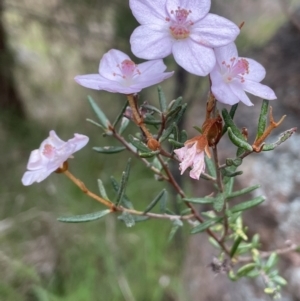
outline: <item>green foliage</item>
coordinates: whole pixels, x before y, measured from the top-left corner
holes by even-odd
[[[80,223],[98,220],[99,219],[110,213],[110,211],[110,210],[108,209],[84,215],[79,215],[67,217],[61,217],[57,218],[58,221],[68,223]]]

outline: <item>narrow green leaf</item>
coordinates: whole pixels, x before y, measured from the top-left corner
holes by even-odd
[[[229,177],[229,178],[225,185],[224,186],[224,194],[227,200],[227,196],[231,194],[232,192],[233,187],[234,183],[234,177]]]
[[[161,115],[162,112],[157,108],[154,106],[147,104],[143,104],[142,103],[141,108],[147,109],[146,110],[155,112]]]
[[[168,139],[168,142],[174,146],[175,147],[183,147],[184,145],[184,143],[179,142],[173,139]]]
[[[97,181],[98,185],[99,193],[100,191],[100,196],[106,200],[110,200],[109,199],[106,192],[105,188],[102,181],[99,179]]]
[[[269,257],[264,268],[264,269],[266,273],[275,266],[278,260],[278,257],[276,253],[274,251]]]
[[[164,188],[151,202],[146,208],[144,212],[142,213],[145,214],[153,209],[158,202],[159,202],[166,192],[166,191]]]
[[[144,152],[151,152],[151,150],[142,142],[138,139],[134,137],[131,135],[129,135],[129,140],[133,146],[135,146],[139,151]]]
[[[126,149],[125,147],[121,146],[106,146],[104,147],[93,147],[93,151],[94,150],[99,153],[108,154],[113,154],[121,152]]]
[[[252,151],[253,150],[252,146],[243,139],[241,139],[233,133],[232,129],[229,127],[227,128],[228,134],[228,135],[233,144],[248,151]]]
[[[210,175],[215,178],[216,176],[216,171],[214,163],[212,160],[213,159],[208,158],[205,154],[205,164],[207,169],[209,173],[209,175]]]
[[[277,141],[271,144],[265,144],[263,147],[263,151],[268,151],[273,150],[288,139],[289,138],[296,132],[297,128],[292,128],[288,130],[280,134],[280,135]]]
[[[233,245],[230,251],[230,258],[232,258],[235,254],[238,249],[239,246],[242,241],[242,239],[239,235],[236,240],[235,240]]]
[[[238,270],[236,274],[238,277],[242,277],[246,276],[252,271],[256,268],[256,264],[254,263],[251,263],[247,264],[243,266]]]
[[[181,111],[182,107],[183,106],[179,106],[174,108],[170,111],[169,111],[167,115],[166,114],[167,120],[168,121],[169,121]]]
[[[161,198],[160,201],[160,213],[165,213],[167,208],[168,193],[165,189],[165,192]]]
[[[258,183],[257,185],[251,186],[237,191],[233,192],[228,195],[227,194],[227,199],[231,199],[237,197],[251,192],[259,188],[260,186]]]
[[[259,138],[262,136],[265,130],[267,122],[268,111],[269,105],[269,101],[264,99],[262,102],[258,125],[256,138],[258,139]]]
[[[215,200],[215,198],[209,197],[204,197],[202,198],[185,198],[182,200],[190,203],[203,204],[210,204],[214,202]]]
[[[187,139],[187,132],[184,130],[183,129],[180,133],[180,137],[179,140],[181,143],[185,143]]]
[[[61,217],[57,218],[58,221],[68,223],[80,223],[92,221],[99,219],[103,217],[111,212],[109,209],[105,209],[107,210],[104,210],[93,213],[83,215],[79,215],[67,217]]]
[[[236,157],[240,157],[245,151],[244,149],[239,147],[236,152]]]
[[[128,105],[128,101],[125,101],[123,107],[122,106],[121,110],[117,116],[114,122],[113,123],[113,124],[114,129],[123,116],[124,112],[125,112]],[[128,120],[127,117],[126,119]]]
[[[155,125],[159,125],[163,122],[159,119],[157,119],[153,116],[148,114],[147,113],[143,120],[145,124]]]
[[[238,128],[235,124],[233,120],[227,110],[225,108],[222,110],[222,114],[225,124],[225,125],[223,129],[223,133],[225,133],[228,128],[230,127],[235,136],[242,140],[246,142],[246,140]]]
[[[263,196],[260,196],[253,199],[239,204],[232,207],[229,211],[232,213],[243,211],[244,211],[258,205],[262,203],[265,199]]]
[[[172,132],[173,133],[173,137],[177,142],[179,139],[179,130],[177,125],[175,123],[175,127],[174,125]]]
[[[125,130],[130,123],[130,120],[128,118],[124,117],[123,116],[118,132],[119,135],[122,135]]]
[[[238,103],[234,105],[233,105],[230,110],[229,114],[232,120],[233,120],[233,119],[235,115],[236,109],[237,111]]]
[[[159,85],[158,87],[158,91],[159,101],[160,107],[162,112],[166,112],[167,110],[167,102],[164,94],[161,87]]]
[[[287,281],[282,277],[278,275],[276,276],[272,279],[273,281],[281,286],[283,286],[287,285]]]
[[[177,219],[173,221],[173,224],[168,238],[168,242],[170,242],[174,237],[179,228],[183,226],[183,224],[181,220]]]
[[[219,222],[224,218],[222,217],[216,217],[211,219],[210,219],[196,226],[191,230],[191,234],[194,234],[205,231],[207,229]]]
[[[127,164],[125,170],[122,174],[122,176],[120,186],[118,190],[115,202],[116,206],[118,206],[123,198],[125,193],[126,187],[128,181],[130,170],[131,158],[129,158],[127,162]]]
[[[174,123],[172,124],[164,130],[159,140],[161,142],[162,142],[167,139],[170,135],[172,133],[173,129],[173,128],[177,125]]]
[[[237,158],[231,159],[233,158],[227,158],[226,161],[226,165],[228,166],[232,166],[232,165],[237,167],[241,165],[242,164],[242,160],[241,158]]]
[[[148,158],[158,155],[160,152],[160,150],[155,151],[147,152],[145,153],[139,152],[139,156],[142,158]]]
[[[104,127],[107,128],[110,123],[108,119],[105,115],[104,113],[96,103],[91,96],[88,96],[88,100],[91,106],[99,120]]]
[[[191,214],[192,210],[189,208],[187,208],[183,210],[180,212],[181,217],[182,216]]]
[[[183,104],[181,109],[177,115],[176,116],[174,121],[176,125],[177,125],[182,118],[187,108],[187,104],[185,104],[187,103]]]
[[[221,193],[219,193],[215,199],[213,203],[213,208],[218,212],[222,211],[223,207],[224,207],[225,199],[223,194]]]
[[[172,110],[172,109],[176,108],[181,105],[182,99],[181,95],[179,98],[178,96],[178,98],[171,101],[168,107],[168,110]]]
[[[124,194],[122,200],[120,201],[120,205],[124,206],[126,208],[130,209],[134,209],[133,205],[132,204],[126,195],[127,194]],[[114,177],[112,175],[110,178],[112,186],[115,192],[118,192],[120,187],[118,183]]]
[[[197,126],[193,126],[194,129],[197,130],[201,135],[203,132],[201,128]]]
[[[102,126],[102,125],[98,123],[93,120],[87,118],[86,121],[98,127],[99,127],[105,131],[106,129],[106,128]]]

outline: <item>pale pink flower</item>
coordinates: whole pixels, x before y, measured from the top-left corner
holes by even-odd
[[[35,182],[41,182],[46,178],[53,172],[62,166],[65,161],[73,154],[85,146],[88,142],[89,138],[86,136],[79,134],[74,134],[74,138],[70,139],[66,142],[62,140],[56,135],[55,131],[51,130],[49,134],[49,137],[42,142],[39,148],[31,152],[27,166],[28,171],[25,172],[22,178],[23,185],[27,186],[32,184]]]
[[[139,64],[135,64],[127,54],[115,49],[113,49],[104,54],[100,62],[99,69],[99,74],[80,75],[75,77],[75,81],[79,84],[85,87],[98,90],[104,90],[109,92],[126,94],[130,94],[139,92],[144,88],[157,84],[172,76],[174,72],[164,72],[166,67],[161,59],[146,62]]]
[[[174,150],[174,152],[177,156],[180,161],[181,161],[179,169],[181,170],[181,176],[189,166],[191,169],[189,174],[191,178],[199,180],[201,173],[205,171],[205,160],[204,162],[205,151],[209,156],[208,143],[207,138],[201,135],[193,138],[185,142],[184,147]]]
[[[130,7],[134,16],[141,25],[135,29],[131,36],[130,40],[132,52],[138,57],[145,59],[161,59],[173,53],[175,61],[186,70],[191,73],[202,76],[206,76],[213,68],[216,62],[215,55],[212,48],[223,46],[235,40],[239,32],[239,28],[232,22],[222,17],[208,13],[211,5],[211,0],[130,0]]]
[[[276,96],[273,90],[267,86],[259,83],[264,79],[266,72],[263,66],[254,60],[247,58],[238,57],[237,49],[235,43],[230,43],[229,45],[215,49],[217,64],[210,74],[211,82],[211,90],[217,100],[223,103],[233,105],[240,101],[249,106],[254,105],[246,94],[245,91],[264,99],[271,100],[276,99]]]

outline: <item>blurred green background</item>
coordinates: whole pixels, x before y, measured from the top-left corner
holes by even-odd
[[[85,224],[61,224],[55,219],[62,215],[83,214],[101,210],[99,204],[85,196],[63,175],[54,174],[40,184],[23,187],[20,180],[25,170],[30,151],[38,147],[41,141],[46,138],[50,129],[54,129],[62,139],[67,140],[76,132],[90,136],[89,145],[75,155],[76,159],[71,161],[70,170],[85,183],[91,191],[97,192],[97,179],[101,179],[107,188],[109,195],[113,195],[109,179],[112,174],[118,181],[130,155],[126,153],[108,156],[98,154],[90,149],[94,146],[113,145],[112,138],[103,137],[98,129],[84,120],[88,118],[96,119],[87,101],[87,94],[92,96],[112,120],[116,116],[125,99],[122,95],[88,90],[76,84],[73,79],[77,74],[97,73],[100,58],[109,49],[116,48],[128,53],[132,57],[128,40],[132,31],[137,25],[125,0],[60,0],[0,0],[1,19],[5,45],[1,46],[1,68],[6,80],[1,86],[13,79],[14,96],[21,102],[14,108],[5,103],[0,113],[0,168],[1,172],[0,193],[0,301],[28,300],[39,301],[57,300],[72,301],[91,300],[95,301],[118,300],[134,301],[188,300],[186,291],[182,284],[182,267],[188,235],[180,235],[171,243],[166,242],[172,225],[168,221],[152,220],[127,228],[114,216],[107,216],[102,220]],[[226,16],[238,24],[247,21],[237,42],[245,53],[250,48],[262,46],[286,19],[280,3],[274,0],[248,1],[213,1],[213,11]],[[163,183],[154,181],[153,175],[134,158],[127,193],[137,208],[143,210],[148,203],[164,187]],[[180,86],[180,76],[161,84],[169,100],[180,94],[187,100],[202,99],[206,92],[206,80],[199,83],[199,79],[185,75],[186,84]],[[156,87],[151,87],[142,93],[142,98],[152,104],[157,102]],[[169,70],[178,70],[171,57],[165,60]],[[137,132],[133,127],[124,134]],[[298,1],[290,1],[289,5],[294,6]]]

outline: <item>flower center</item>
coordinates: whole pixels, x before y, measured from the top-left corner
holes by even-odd
[[[225,61],[222,62],[222,69],[223,77],[224,81],[228,83],[232,81],[234,79],[238,79],[242,84],[245,80],[245,77],[244,79],[245,74],[249,74],[249,63],[246,59],[242,58],[238,59],[234,57],[230,59],[230,63],[228,64],[227,65]]]
[[[169,27],[171,35],[177,40],[184,39],[190,36],[190,27],[194,24],[190,19],[189,21],[189,16],[192,12],[192,11],[184,9],[178,7],[178,9],[174,11],[173,9],[170,13],[171,18],[166,18],[166,21],[170,22],[170,27]]]
[[[53,157],[55,153],[55,149],[52,145],[48,144],[45,144],[44,148],[42,152],[44,156],[48,158],[52,158]]]
[[[117,66],[121,72],[120,74],[114,72],[113,75],[116,76],[120,76],[124,81],[122,82],[126,84],[124,85],[131,85],[133,77],[137,75],[140,75],[141,73],[137,67],[137,65],[132,61],[127,59],[122,62],[122,63],[117,65]]]

